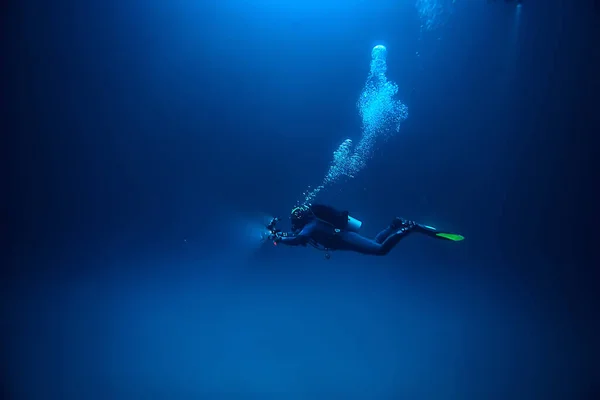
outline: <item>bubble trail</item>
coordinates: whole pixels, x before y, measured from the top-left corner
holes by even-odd
[[[296,205],[304,205],[311,204],[320,192],[344,178],[352,178],[359,172],[365,168],[368,160],[372,157],[375,146],[379,139],[388,139],[399,131],[400,125],[408,116],[408,107],[394,97],[398,92],[398,87],[395,83],[388,80],[386,76],[387,68],[387,48],[382,45],[377,45],[372,49],[371,56],[370,70],[365,85],[357,102],[357,107],[362,120],[362,133],[358,144],[354,145],[351,139],[344,140],[333,154],[333,159],[327,172],[321,184],[313,188],[308,188],[303,194],[303,201],[299,201]]]

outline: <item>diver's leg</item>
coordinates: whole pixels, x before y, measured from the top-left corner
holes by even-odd
[[[391,250],[393,248],[398,244],[400,240],[407,236],[414,228],[414,226],[406,226],[396,231],[392,234],[381,244],[380,255],[387,255]]]
[[[370,255],[387,255],[393,247],[397,245],[399,241],[411,231],[413,227],[407,226],[396,230],[381,244],[373,240],[365,237],[354,232],[346,231],[340,233],[341,242],[338,249],[341,250],[347,250]]]
[[[382,244],[378,243],[374,240],[365,237],[357,233],[349,231],[343,231],[338,234],[340,241],[338,246],[337,246],[339,250],[347,250],[370,255],[379,255],[382,251]]]
[[[405,226],[410,226],[414,225],[414,223],[398,217],[391,221],[390,225],[377,234],[375,241],[380,244],[384,242],[390,235],[394,233],[399,229]]]
[[[384,242],[388,237],[398,229],[390,225],[377,234],[374,240],[378,243],[380,244]]]

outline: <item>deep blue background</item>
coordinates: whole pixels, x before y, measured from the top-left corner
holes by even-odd
[[[517,24],[514,5],[459,0],[444,26],[424,33],[413,1],[246,1],[26,1],[2,3],[3,188],[2,367],[5,398],[49,399],[212,398],[489,398],[574,398],[598,391],[596,280],[593,240],[597,150],[599,78],[598,9],[565,1],[525,2]],[[346,138],[360,138],[360,121],[355,104],[368,72],[371,47],[382,42],[388,47],[388,78],[399,84],[399,98],[409,106],[409,119],[354,180],[336,186],[320,197],[364,220],[364,234],[374,235],[396,214],[463,233],[468,239],[460,245],[410,237],[384,259],[336,252],[328,262],[313,249],[256,247],[242,231],[266,214],[285,216],[307,187],[321,182],[336,147]]]

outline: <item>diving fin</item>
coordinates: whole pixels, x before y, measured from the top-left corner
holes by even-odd
[[[461,241],[464,240],[464,236],[457,234],[440,232],[436,234],[436,236],[437,238],[444,239],[457,242],[457,241]]]
[[[456,242],[464,240],[464,236],[458,234],[446,232],[439,231],[435,228],[427,225],[420,224],[416,224],[416,226],[420,232],[426,234],[431,237],[439,239],[454,241]]]

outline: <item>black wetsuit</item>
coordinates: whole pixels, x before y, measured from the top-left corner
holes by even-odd
[[[325,250],[346,250],[371,255],[386,255],[404,237],[410,232],[412,225],[399,225],[399,219],[394,220],[391,224],[379,233],[373,240],[346,229],[348,222],[348,213],[338,211],[330,207],[321,205],[313,205],[310,209],[314,212],[300,231],[280,235],[278,242],[287,245],[305,245],[309,244]]]

